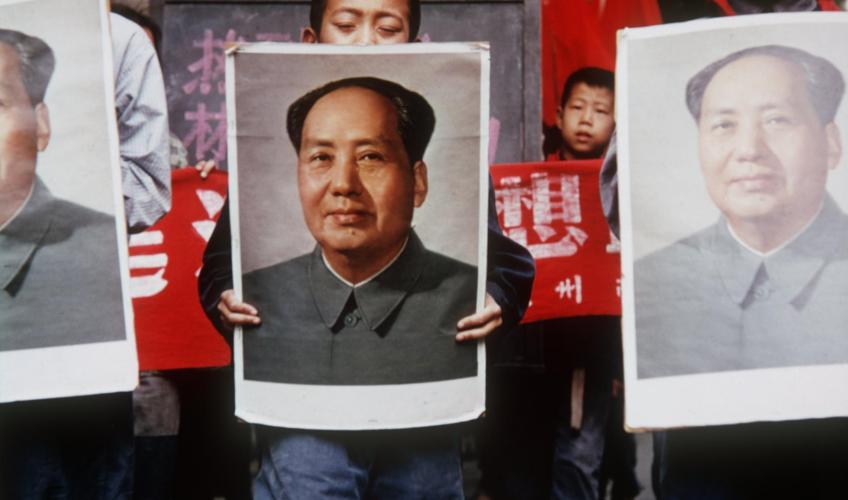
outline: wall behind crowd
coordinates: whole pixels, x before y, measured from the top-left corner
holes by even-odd
[[[167,88],[171,130],[187,147],[189,163],[214,158],[225,168],[227,164],[224,47],[228,42],[242,41],[299,42],[309,11],[308,1],[281,0],[260,3],[227,1],[212,2],[152,0],[147,2],[150,14],[161,22],[163,29],[163,66]],[[490,155],[497,163],[538,159],[540,150],[539,55],[539,0],[467,0],[463,1],[423,0],[420,38],[424,41],[490,41],[492,50],[491,139]],[[281,102],[280,112],[284,114],[286,104]]]

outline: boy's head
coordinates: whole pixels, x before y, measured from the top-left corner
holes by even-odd
[[[302,42],[311,43],[361,44],[368,45],[412,42],[416,39],[420,25],[420,0],[311,0],[310,13],[310,27],[305,30],[302,37]]]
[[[599,158],[607,147],[615,125],[614,118],[614,75],[610,71],[593,67],[584,67],[571,74],[565,83],[560,105],[557,109],[556,124],[560,131],[562,140],[560,158],[566,160]]]

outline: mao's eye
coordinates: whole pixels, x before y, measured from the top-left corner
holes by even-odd
[[[369,162],[375,162],[382,161],[385,159],[383,155],[379,153],[375,152],[368,152],[360,155],[360,161]]]
[[[313,163],[318,162],[327,162],[331,160],[331,156],[329,154],[325,153],[315,153],[309,157],[309,161]]]
[[[765,121],[766,125],[771,126],[784,126],[792,124],[793,120],[789,116],[781,115],[771,116],[767,117]]]
[[[713,131],[719,132],[731,130],[735,126],[735,122],[728,120],[722,120],[715,122],[710,126],[710,130]]]

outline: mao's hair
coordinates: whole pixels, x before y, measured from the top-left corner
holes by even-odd
[[[0,28],[0,43],[5,44],[12,48],[17,54],[22,82],[33,106],[43,102],[47,87],[55,67],[55,58],[52,50],[44,41],[39,38],[28,35],[18,31]]]
[[[770,56],[792,64],[799,69],[803,78],[814,109],[821,123],[826,124],[832,122],[845,90],[845,82],[842,74],[836,66],[826,59],[819,57],[797,48],[779,45],[767,45],[747,48],[730,54],[706,66],[690,79],[686,88],[686,105],[696,121],[700,119],[702,99],[706,88],[717,72],[730,63],[750,56]]]
[[[308,114],[318,100],[333,91],[350,87],[358,87],[372,91],[384,97],[390,101],[397,115],[398,131],[411,164],[422,160],[435,126],[435,115],[433,109],[424,97],[393,82],[373,77],[354,77],[331,82],[311,91],[299,98],[288,108],[286,124],[289,137],[296,151],[300,150],[303,126]]]
[[[408,0],[409,12],[409,17],[408,21],[409,27],[409,42],[413,42],[419,34],[421,15],[420,0]],[[327,0],[311,0],[310,5],[310,26],[316,35],[320,35],[321,26],[326,8]]]
[[[580,83],[584,83],[591,87],[596,87],[605,88],[614,94],[615,89],[614,82],[614,75],[611,71],[596,67],[583,67],[571,73],[565,82],[560,102],[560,106],[564,106],[570,97],[572,91],[575,86]]]

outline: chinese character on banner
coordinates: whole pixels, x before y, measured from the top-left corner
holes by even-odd
[[[227,137],[226,106],[224,102],[220,103],[219,112],[208,112],[205,104],[201,102],[197,106],[196,111],[189,111],[185,113],[185,119],[192,124],[189,134],[183,139],[183,143],[186,148],[194,148],[194,158],[207,160],[213,159],[220,163],[226,159]]]
[[[620,244],[608,227],[600,203],[598,176],[600,168],[600,160],[586,161],[554,162],[492,165],[491,172],[494,181],[497,213],[505,234],[528,249],[535,259],[537,271],[530,305],[524,319],[525,323],[560,317],[588,315],[620,315]]]
[[[291,33],[264,32],[245,37],[232,28],[223,33],[206,28],[199,37],[191,39],[191,45],[184,48],[192,53],[189,61],[181,64],[176,75],[176,85],[173,89],[186,98],[176,111],[176,125],[172,120],[172,130],[180,130],[179,135],[184,145],[189,152],[189,162],[214,159],[222,167],[226,167],[227,155],[227,128],[225,96],[225,51],[227,46],[234,43],[249,41],[290,42],[294,39]]]
[[[214,170],[206,180],[193,168],[188,167],[172,172],[172,210],[156,224],[143,232],[132,236],[129,243],[130,291],[134,306],[139,363],[142,370],[159,370],[227,365],[230,361],[230,350],[225,341],[208,320],[199,303],[197,279],[202,261],[202,255],[222,209],[227,191],[227,174]]]
[[[225,95],[224,81],[225,65],[224,48],[229,43],[246,41],[241,37],[237,37],[235,30],[229,29],[224,38],[215,38],[211,29],[204,29],[203,39],[193,41],[193,47],[200,50],[202,54],[199,58],[186,67],[192,79],[181,87],[186,94],[192,94],[198,91],[203,95],[209,95],[213,89],[220,95]]]

